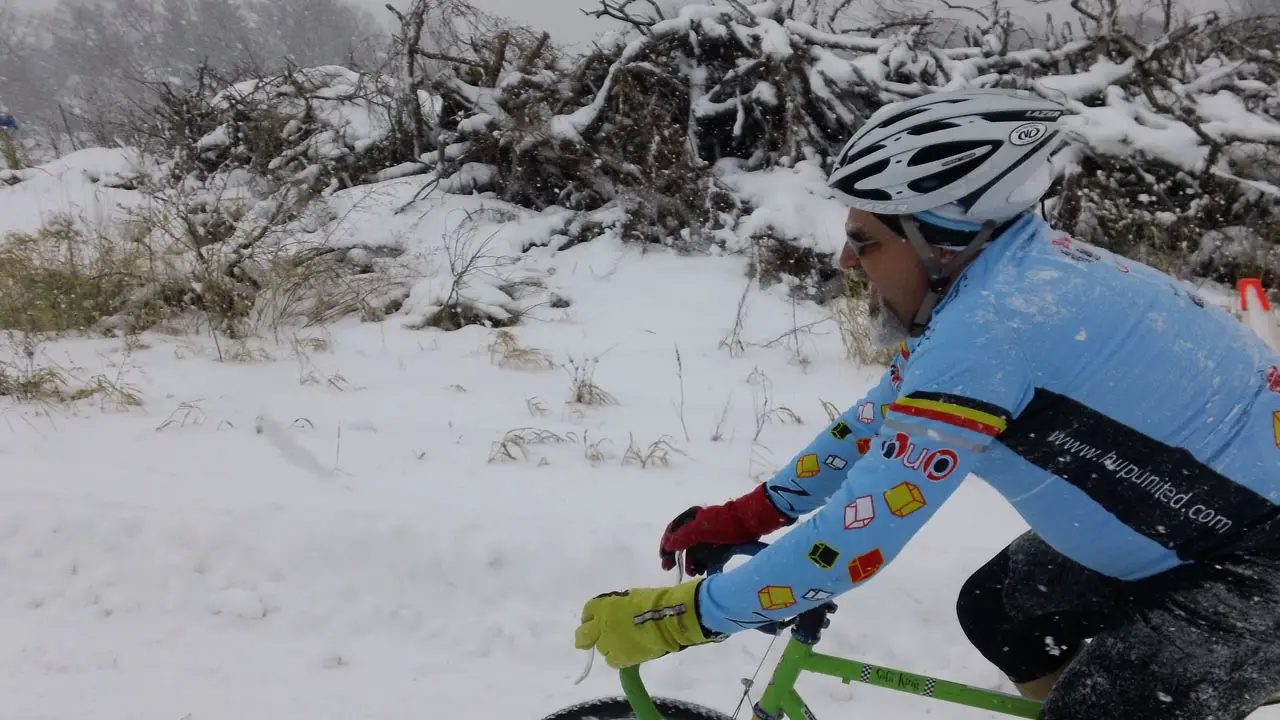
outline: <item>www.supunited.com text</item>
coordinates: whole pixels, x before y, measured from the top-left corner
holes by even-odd
[[[1156,500],[1181,511],[1190,519],[1208,526],[1220,534],[1232,528],[1232,521],[1210,508],[1198,503],[1188,504],[1195,493],[1191,491],[1183,492],[1166,479],[1118,456],[1115,451],[1106,451],[1078,440],[1063,431],[1053,431],[1048,440],[1057,447],[1078,457],[1098,463],[1114,474],[1116,478],[1133,483],[1148,493]]]

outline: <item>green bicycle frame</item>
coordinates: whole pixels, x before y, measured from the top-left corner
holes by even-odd
[[[790,720],[816,720],[795,688],[796,680],[803,671],[839,678],[845,685],[854,681],[920,696],[1000,713],[1013,717],[1034,719],[1038,717],[1042,702],[991,690],[838,657],[816,652],[813,645],[798,640],[792,635],[767,687],[757,704],[755,717],[767,720],[778,720],[784,716]],[[639,665],[620,670],[622,688],[636,715],[637,720],[665,720],[656,708],[641,679]],[[1272,698],[1264,706],[1280,705],[1280,698]]]
[[[815,652],[814,646],[800,641],[793,636],[787,644],[771,679],[758,704],[769,720],[785,716],[791,720],[814,720],[814,716],[795,689],[796,680],[803,671],[839,678],[845,684],[855,681],[916,695],[1001,713],[1014,717],[1035,719],[1041,708],[1041,702],[1008,694]],[[638,665],[620,671],[621,684],[638,720],[663,720],[653,703],[640,677]]]
[[[836,607],[828,603],[829,608],[812,608],[793,619],[795,626],[789,632],[790,638],[763,694],[753,709],[756,720],[816,720],[814,715],[794,688],[802,671],[838,678],[846,684],[856,681],[874,686],[1021,718],[1037,719],[1043,702],[1005,693],[816,652],[814,648],[827,624],[825,615]],[[638,720],[663,720],[641,679],[639,665],[620,670],[620,679],[624,693]],[[708,573],[721,572],[728,557],[739,554],[753,555],[766,546],[762,541],[729,547],[717,562],[710,563]],[[1280,705],[1280,696],[1266,701],[1263,706]]]

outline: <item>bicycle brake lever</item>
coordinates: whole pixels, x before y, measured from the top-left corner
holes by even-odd
[[[573,683],[575,686],[581,684],[588,676],[592,670],[595,654],[595,648],[593,647],[588,650],[588,656],[586,665],[582,673]]]

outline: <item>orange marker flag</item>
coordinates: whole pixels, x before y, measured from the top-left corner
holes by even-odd
[[[1273,351],[1280,353],[1280,332],[1271,313],[1270,305],[1259,278],[1240,278],[1238,282],[1238,286],[1242,311],[1245,316],[1244,320],[1258,337],[1264,341]],[[1251,293],[1258,301],[1250,304],[1249,299]]]
[[[1240,278],[1238,281],[1238,290],[1240,298],[1240,307],[1242,311],[1248,311],[1248,290],[1251,288],[1255,291],[1254,294],[1259,300],[1264,311],[1271,312],[1270,304],[1259,278]]]

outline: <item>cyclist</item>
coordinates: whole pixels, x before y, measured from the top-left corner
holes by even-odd
[[[577,648],[596,647],[614,668],[632,665],[813,608],[877,575],[972,471],[1000,492],[1031,527],[971,576],[959,593],[957,617],[970,642],[1028,697],[1046,700],[1040,717],[1050,720],[1242,719],[1280,687],[1280,359],[1242,324],[1203,303],[1168,275],[1069,238],[1033,213],[1052,181],[1052,156],[1064,146],[1061,105],[1022,91],[973,89],[935,93],[882,108],[868,119],[839,154],[828,184],[850,208],[840,263],[868,276],[876,337],[900,348],[882,380],[769,481],[724,505],[690,508],[673,519],[661,541],[661,566],[670,570],[683,550],[690,575],[700,575],[699,548],[745,542],[793,525],[765,551],[727,572],[666,587],[607,593],[587,601],[576,636]]]

